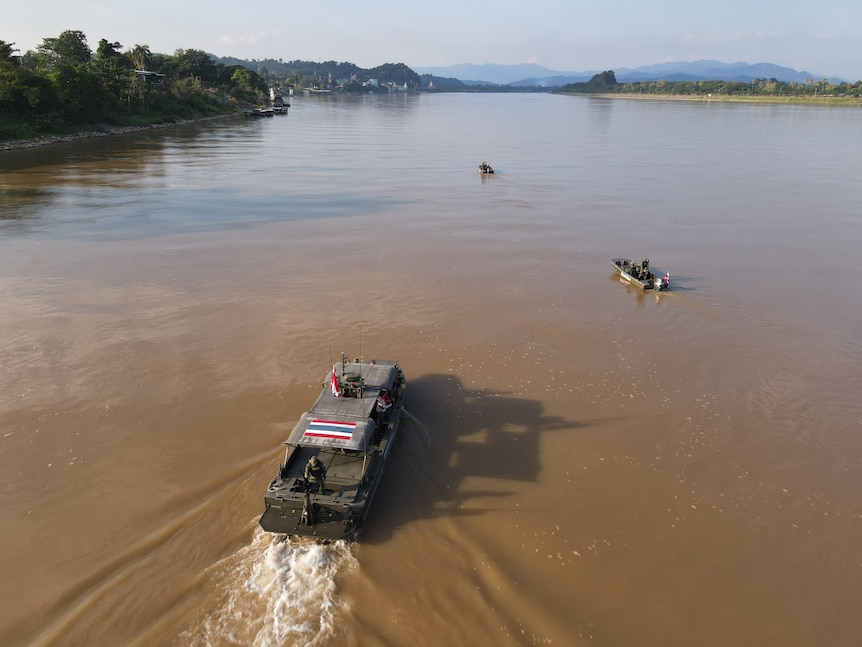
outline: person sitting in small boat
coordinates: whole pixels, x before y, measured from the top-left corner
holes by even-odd
[[[316,454],[311,457],[306,465],[304,473],[305,480],[312,484],[319,484],[321,488],[326,476],[326,467]]]

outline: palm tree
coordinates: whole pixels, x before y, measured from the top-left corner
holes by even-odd
[[[128,54],[138,70],[147,70],[152,59],[152,53],[147,45],[140,45],[136,44]]]

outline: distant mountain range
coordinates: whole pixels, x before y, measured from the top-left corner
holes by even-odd
[[[839,83],[844,80],[766,63],[749,64],[744,62],[726,63],[710,60],[702,60],[691,62],[669,62],[633,68],[617,68],[613,70],[619,83],[665,80],[670,82],[677,81],[715,80],[749,82],[755,79],[774,79],[788,83],[793,82],[805,83],[810,80],[828,78],[830,82]],[[589,81],[593,76],[605,70],[578,72],[556,71],[534,64],[505,65],[489,64],[479,65],[461,64],[444,67],[412,67],[414,71],[421,75],[429,74],[437,77],[457,79],[468,85],[501,85],[533,87],[557,87],[572,83]]]

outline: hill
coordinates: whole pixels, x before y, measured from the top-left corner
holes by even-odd
[[[268,79],[273,78],[286,83],[320,88],[338,86],[353,86],[360,87],[373,79],[381,86],[388,84],[401,86],[416,87],[420,81],[419,75],[402,63],[381,65],[367,70],[349,62],[296,60],[286,61],[279,59],[247,60],[230,57],[219,57],[209,53],[211,60],[224,65],[236,65],[245,67]]]
[[[830,82],[837,83],[843,80],[805,71],[799,71],[769,63],[750,64],[743,62],[731,63],[709,60],[690,62],[670,62],[632,68],[615,68],[617,80],[621,83],[665,80],[670,81],[728,81],[749,82],[756,79],[775,79],[779,81],[800,83],[827,78]],[[507,65],[486,64],[482,65],[462,64],[444,67],[413,67],[417,73],[454,78],[471,85],[485,83],[523,87],[560,87],[567,84],[588,81],[600,71],[555,71],[535,64]]]

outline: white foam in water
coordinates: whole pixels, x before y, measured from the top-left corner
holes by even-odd
[[[355,568],[356,562],[347,543],[341,541],[323,545],[302,540],[277,538],[257,530],[251,544],[213,566],[207,576],[213,580],[214,595],[221,598],[221,604],[182,636],[190,645],[253,645],[261,647],[322,644],[335,635],[338,615],[347,605],[337,598],[335,578],[340,571]]]

